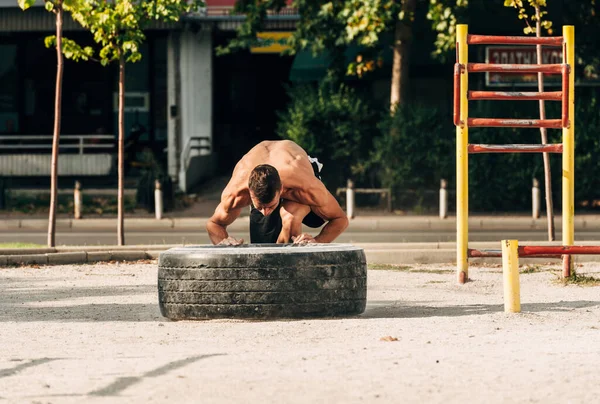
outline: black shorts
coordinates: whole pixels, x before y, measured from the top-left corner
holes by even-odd
[[[251,205],[250,220],[250,243],[254,244],[263,243],[276,243],[282,228],[282,221],[280,212],[281,206],[281,201],[277,208],[268,216],[264,216]],[[302,223],[311,228],[317,228],[323,225],[326,221],[311,210],[304,218]],[[313,168],[316,176],[320,179],[319,172],[316,163],[312,163]]]
[[[282,221],[280,212],[281,206],[281,202],[276,209],[269,215],[265,216],[259,211],[252,206],[250,214],[250,243],[254,244],[265,243],[276,243],[282,228]],[[317,228],[322,226],[326,221],[314,213],[315,212],[310,211],[304,218],[302,223],[311,228]]]

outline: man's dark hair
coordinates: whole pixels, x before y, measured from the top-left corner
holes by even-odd
[[[281,190],[282,184],[277,170],[273,166],[266,164],[255,166],[250,175],[248,185],[249,189],[258,200],[260,203],[267,204],[273,200],[277,192]]]

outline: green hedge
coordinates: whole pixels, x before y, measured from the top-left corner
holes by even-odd
[[[373,108],[354,90],[343,85],[337,86],[323,83],[317,87],[309,85],[299,86],[291,89],[289,94],[291,100],[287,110],[279,114],[277,133],[281,138],[293,140],[304,148],[310,156],[317,157],[324,165],[322,176],[324,183],[331,189],[345,185],[346,180],[362,170],[361,166],[369,157],[373,138],[378,135],[376,128],[377,116]]]

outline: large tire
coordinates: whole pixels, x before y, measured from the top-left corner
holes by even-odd
[[[232,247],[228,246],[199,246],[174,248],[159,254],[158,291],[160,311],[163,316],[174,320],[228,318],[251,318],[255,319],[347,316],[363,313],[366,305],[367,271],[366,257],[363,250],[348,244],[311,244],[302,246],[290,244],[252,244]]]

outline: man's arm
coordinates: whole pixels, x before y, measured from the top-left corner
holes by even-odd
[[[229,225],[238,218],[241,213],[242,208],[226,208],[222,201],[217,207],[212,217],[207,221],[206,228],[207,231],[212,243],[216,245],[229,238],[226,228]],[[244,242],[241,239],[238,244]]]
[[[331,243],[348,227],[349,223],[348,218],[333,195],[326,190],[325,189],[326,195],[322,203],[316,206],[311,206],[312,211],[325,220],[328,221],[322,229],[320,233],[314,238],[317,243]]]

